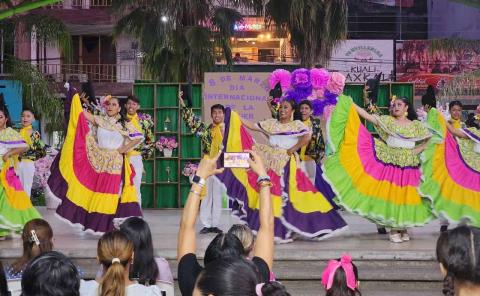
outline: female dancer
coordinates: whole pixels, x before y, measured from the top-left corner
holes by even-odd
[[[438,112],[428,114],[428,122],[440,135],[440,141],[426,149],[424,156],[423,170],[424,180],[420,188],[422,193],[429,197],[432,201],[435,213],[451,222],[468,223],[480,228],[480,130],[474,127],[465,127],[457,128],[453,126],[461,126],[458,122],[451,124],[446,122],[442,114]]]
[[[398,243],[410,240],[406,228],[424,225],[433,218],[427,201],[422,199],[416,189],[420,184],[420,159],[418,154],[425,148],[426,142],[431,136],[427,127],[415,119],[416,115],[414,110],[405,98],[396,99],[390,115],[379,116],[370,114],[353,103],[352,98],[345,96],[341,96],[333,112],[328,125],[328,136],[335,153],[328,157],[324,165],[324,173],[337,196],[336,202],[348,210],[371,220],[378,225],[391,228],[390,238],[392,242]],[[361,123],[358,115],[375,125],[381,139],[374,138]]]
[[[113,230],[114,224],[130,216],[142,216],[133,182],[133,172],[125,153],[140,143],[143,137],[130,123],[125,120],[124,111],[117,98],[109,96],[105,98],[106,115],[94,115],[82,110],[79,95],[75,94],[72,100],[69,125],[66,138],[61,152],[52,165],[51,174],[48,181],[50,189],[54,195],[61,199],[62,203],[56,210],[59,215],[74,224],[79,224],[86,230],[101,233]],[[69,89],[69,95],[73,95],[73,89]]]
[[[275,236],[277,241],[288,242],[292,240],[294,233],[307,238],[323,238],[347,226],[346,222],[334,211],[332,206],[322,193],[318,191],[303,171],[297,167],[298,163],[295,152],[310,141],[310,131],[302,122],[292,120],[295,107],[295,102],[285,100],[280,104],[279,120],[271,119],[254,124],[246,121],[242,122],[237,114],[226,109],[225,122],[224,146],[227,151],[241,151],[252,148],[260,154],[266,165],[272,186],[272,196],[275,221]],[[258,182],[262,182],[254,173],[240,169],[232,169],[225,172],[218,177],[226,186],[228,196],[233,199],[233,211],[241,218],[247,222],[252,230],[258,230],[258,203]],[[269,137],[269,145],[259,144],[254,144],[251,136],[245,129],[243,125],[249,129],[262,132]]]
[[[1,169],[0,174],[0,238],[4,237],[13,232],[21,232],[24,224],[33,219],[42,217],[34,207],[33,207],[29,197],[23,190],[20,181],[15,173],[14,166],[16,157],[28,149],[27,145],[18,132],[11,128],[11,122],[8,110],[4,103],[3,96],[0,100],[0,165]]]
[[[45,144],[43,142],[38,131],[33,130],[32,123],[35,119],[32,109],[24,108],[21,115],[22,130],[20,130],[20,134],[28,146],[28,150],[19,156],[20,161],[17,172],[24,189],[28,196],[31,196],[31,191],[35,170],[34,160],[35,161],[46,156]]]

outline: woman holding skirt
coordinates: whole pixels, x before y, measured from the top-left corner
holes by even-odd
[[[133,216],[142,216],[136,191],[133,182],[134,172],[125,154],[143,139],[142,133],[138,131],[127,121],[117,98],[106,96],[105,101],[105,115],[94,115],[82,110],[79,94],[74,94],[72,101],[69,124],[66,138],[61,151],[52,165],[51,173],[48,182],[51,192],[60,199],[61,203],[57,209],[57,214],[73,224],[80,225],[85,230],[96,233],[104,233],[114,229],[114,224],[119,224],[126,218]],[[69,90],[69,95],[73,95],[73,90]]]
[[[393,102],[391,115],[371,115],[354,103],[350,97],[341,95],[329,121],[327,129],[328,137],[334,153],[327,158],[324,164],[324,175],[336,194],[336,203],[349,211],[360,215],[381,226],[391,228],[390,241],[397,243],[410,240],[407,230],[408,227],[421,226],[433,219],[428,200],[422,198],[416,189],[420,186],[421,175],[419,154],[424,149],[431,134],[425,125],[416,119],[416,113],[405,98],[397,99]],[[359,116],[374,124],[381,138],[374,138],[361,123]]]
[[[295,152],[301,147],[308,143],[310,139],[310,131],[301,121],[293,121],[292,117],[295,107],[294,102],[285,100],[280,105],[279,120],[271,119],[254,124],[249,122],[242,122],[237,114],[226,109],[225,122],[224,146],[226,152],[236,152],[253,149],[261,156],[266,165],[272,186],[272,194],[275,223],[275,237],[278,242],[290,242],[296,237],[301,237],[309,239],[323,239],[345,228],[347,224],[336,211],[322,193],[318,191],[305,172],[301,169]],[[261,181],[253,172],[243,169],[228,169],[218,177],[227,188],[227,195],[231,198],[233,213],[240,217],[255,231],[259,226],[259,198],[257,182]],[[246,128],[264,133],[269,139],[269,145],[255,143]]]
[[[23,189],[22,185],[15,172],[15,167],[17,156],[23,152],[27,151],[28,147],[21,135],[10,127],[11,123],[8,110],[4,103],[3,98],[0,98],[0,195],[0,238],[3,238],[13,232],[21,232],[25,224],[30,220],[41,217],[37,210],[33,207],[29,197]]]

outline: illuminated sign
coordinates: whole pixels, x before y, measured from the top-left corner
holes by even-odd
[[[234,25],[234,30],[237,31],[260,31],[264,29],[265,28],[264,24],[258,23],[238,23]]]

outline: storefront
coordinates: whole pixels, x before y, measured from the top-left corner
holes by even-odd
[[[291,62],[291,49],[287,37],[277,36],[273,27],[267,28],[263,17],[245,17],[242,23],[236,24],[234,28],[235,34],[231,41],[233,58],[235,63],[274,63]]]

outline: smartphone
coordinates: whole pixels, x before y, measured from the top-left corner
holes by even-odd
[[[225,152],[223,156],[223,166],[226,168],[249,168],[248,158],[249,159],[250,158],[250,154],[249,153],[241,152],[240,153],[236,152]]]

